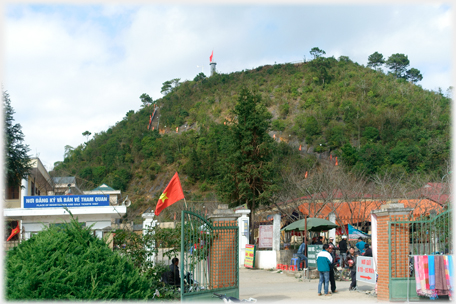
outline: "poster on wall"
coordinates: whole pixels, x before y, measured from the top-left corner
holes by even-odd
[[[273,246],[273,225],[260,225],[259,228],[259,248],[272,248]]]
[[[245,253],[244,266],[247,268],[254,268],[255,262],[255,245],[246,244]]]

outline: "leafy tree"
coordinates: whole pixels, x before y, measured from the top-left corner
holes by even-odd
[[[415,83],[422,80],[423,78],[423,77],[419,70],[415,68],[412,68],[406,72],[406,79],[414,83]]]
[[[320,57],[325,54],[327,53],[325,51],[318,48],[319,47],[315,47],[310,50],[310,54],[315,58],[313,59],[316,59]]]
[[[52,225],[7,252],[6,259],[6,299],[11,300],[115,300],[144,300],[151,298],[155,289],[150,283],[138,270],[130,259],[111,250],[104,241],[94,237],[90,227],[84,227],[73,218],[70,222],[63,225]]]
[[[166,95],[172,91],[172,81],[168,81],[170,80],[166,81],[162,84],[161,93],[164,95]]]
[[[386,62],[386,66],[390,69],[392,74],[397,78],[404,78],[406,70],[410,63],[408,56],[403,54],[398,53],[390,56]]]
[[[373,67],[375,70],[378,66],[379,67],[385,63],[385,60],[382,54],[376,52],[368,56],[368,62],[367,66],[369,67]]]
[[[205,74],[201,72],[192,80],[196,82],[205,80],[207,78]]]
[[[13,114],[15,113],[10,101],[9,94],[5,91],[3,91],[3,106],[5,122],[5,169],[7,186],[16,187],[21,186],[21,180],[27,176],[31,169],[30,158],[28,154],[30,150],[28,145],[24,144],[24,136],[20,124],[14,124]]]
[[[86,137],[86,141],[88,141],[88,138],[92,133],[88,131],[86,131],[81,134]]]
[[[233,113],[238,118],[232,126],[229,134],[226,139],[224,150],[226,153],[220,162],[220,181],[217,186],[217,190],[222,200],[229,203],[230,205],[235,206],[245,203],[251,211],[250,216],[251,241],[253,241],[253,233],[254,215],[256,207],[261,204],[267,204],[277,186],[274,184],[272,160],[273,141],[267,132],[270,127],[272,117],[262,102],[260,94],[254,94],[244,87],[241,89],[238,100]]]
[[[153,100],[148,94],[144,93],[140,96],[140,98],[143,107],[149,104],[152,104]]]

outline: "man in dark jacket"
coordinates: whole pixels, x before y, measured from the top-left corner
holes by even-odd
[[[347,240],[346,242],[347,236],[343,235],[341,240],[338,245],[341,258],[342,264],[341,262],[341,266],[345,268],[346,263],[347,250],[348,252],[347,244]]]
[[[178,258],[174,258],[172,259],[172,263],[169,267],[170,269],[168,273],[168,282],[170,285],[179,286],[180,286],[180,279],[179,270],[178,266],[179,260]]]
[[[332,263],[330,264],[329,281],[330,281],[331,293],[337,293],[336,286],[335,278],[334,274],[334,270],[336,262],[336,258],[335,247],[334,245],[330,243],[328,249],[328,251],[331,255],[332,259]]]
[[[351,278],[351,284],[349,290],[354,290],[356,287],[356,265],[356,261],[358,254],[355,250],[354,247],[350,247],[349,252],[347,255],[347,262],[349,266]]]
[[[364,249],[365,247],[365,251],[363,255],[367,257],[372,257],[372,250],[369,246],[369,244],[365,244]]]

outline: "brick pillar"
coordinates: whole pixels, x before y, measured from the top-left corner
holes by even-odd
[[[235,229],[222,229],[227,226],[234,227],[238,226],[237,218],[241,216],[241,214],[237,214],[230,210],[226,204],[221,204],[209,218],[212,219],[214,228],[212,232],[214,239],[211,247],[210,258],[210,288],[219,288],[236,286],[238,269],[237,265],[238,259],[238,231]]]
[[[408,224],[403,224],[393,225],[391,228],[391,247],[392,265],[390,265],[389,258],[389,234],[388,229],[390,221],[406,220],[408,215],[413,209],[411,208],[404,208],[404,204],[391,203],[380,206],[380,210],[371,211],[377,216],[377,272],[378,276],[377,289],[377,300],[389,301],[390,297],[389,284],[389,275],[390,268],[394,270],[391,274],[395,277],[407,276],[409,247],[409,241]]]

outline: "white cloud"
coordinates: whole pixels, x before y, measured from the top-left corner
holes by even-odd
[[[424,77],[422,86],[429,89],[446,88],[450,85],[451,27],[451,9],[443,10],[438,6],[420,5],[396,6],[241,6],[179,6],[153,5],[131,6],[122,4],[97,7],[78,6],[79,13],[71,14],[71,9],[33,10],[27,6],[19,13],[6,18],[5,87],[10,93],[12,104],[16,111],[16,121],[22,124],[24,133],[33,153],[37,150],[45,163],[49,164],[62,159],[64,145],[77,146],[86,140],[81,133],[87,130],[93,133],[105,130],[123,118],[128,110],[138,110],[140,105],[139,96],[148,92],[154,99],[161,98],[160,89],[163,82],[172,78],[191,79],[202,70],[196,67],[203,65],[205,74],[209,75],[209,57],[212,50],[219,71],[227,73],[256,67],[260,65],[302,60],[304,56],[310,58],[309,50],[315,46],[325,49],[327,56],[347,56],[361,64],[366,64],[368,56],[376,51],[387,57],[394,53],[408,54],[412,67],[420,69]]]

